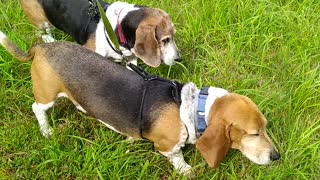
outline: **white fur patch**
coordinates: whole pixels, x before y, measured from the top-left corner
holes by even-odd
[[[4,40],[7,38],[5,34],[4,33],[0,31],[0,42],[2,45],[3,41]]]
[[[53,131],[51,127],[49,125],[47,119],[46,111],[54,105],[54,102],[51,102],[47,104],[36,103],[36,102],[32,104],[32,109],[38,121],[42,135],[46,137],[47,138],[51,136]]]
[[[180,116],[182,121],[185,125],[187,128],[189,135],[188,139],[187,139],[186,143],[192,144],[196,144],[195,143],[197,139],[197,120],[195,119],[195,115],[197,110],[198,102],[198,96],[200,91],[196,86],[196,85],[190,82],[186,84],[182,87],[181,94],[181,98],[182,102],[180,108]],[[209,87],[208,92],[208,97],[205,106],[205,119],[206,123],[208,123],[207,121],[210,109],[216,99],[228,94],[228,91],[225,90],[220,88],[213,87]]]
[[[83,108],[82,107],[79,103],[72,101],[74,105],[75,105],[77,109],[84,113],[87,113],[87,111]],[[57,96],[57,98],[63,97],[67,98],[71,100],[67,95],[66,93],[59,93]]]
[[[106,38],[109,34],[105,33],[105,28],[102,20],[101,18],[97,26],[96,33],[96,53],[97,53],[103,56],[115,58],[117,62],[121,62],[122,58],[122,56],[116,53],[109,45]],[[110,5],[106,11],[106,15],[113,29],[115,29],[117,24],[118,16],[119,16],[119,20],[121,22],[124,17],[131,11],[139,9],[136,7],[134,7],[134,4],[129,4],[125,2],[115,2]],[[120,48],[124,55],[128,57],[133,55],[133,53],[125,48],[121,46],[120,47]],[[109,42],[114,46],[111,41]],[[120,12],[121,11],[120,17],[119,14]]]
[[[259,139],[255,139],[257,140],[251,141],[248,143],[242,143],[242,153],[250,160],[255,163],[260,165],[264,165],[268,164],[272,161],[270,157],[271,153],[271,149],[267,148],[262,148],[264,149],[258,148],[256,148],[260,146],[260,142]]]
[[[106,126],[106,127],[118,133],[122,134],[124,133],[122,133],[114,128],[114,127],[99,119],[97,120]]]
[[[171,66],[169,65],[174,65],[175,63],[175,58],[176,60],[179,56],[179,53],[176,45],[174,41],[173,40],[171,41],[165,45],[166,46],[161,47],[161,58],[165,64]]]
[[[205,120],[208,125],[208,117],[211,107],[215,101],[216,99],[228,94],[228,91],[224,89],[220,88],[213,87],[209,87],[208,92],[208,96],[205,107]]]
[[[50,35],[52,34],[45,34],[47,35],[42,35],[41,37],[44,43],[48,43],[55,42],[55,39]]]
[[[188,164],[185,162],[182,151],[180,149],[180,151],[175,153],[171,152],[159,152],[163,155],[168,158],[170,162],[178,172],[179,174],[188,175],[186,176],[191,175],[192,171],[192,167]]]
[[[181,91],[181,100],[182,100],[180,108],[180,116],[182,121],[185,125],[187,128],[189,135],[188,139],[187,139],[186,143],[192,144],[196,144],[195,143],[197,139],[197,132],[195,122],[195,115],[196,111],[195,109],[197,102],[199,91],[199,90],[196,86],[196,85],[190,82],[184,85]]]

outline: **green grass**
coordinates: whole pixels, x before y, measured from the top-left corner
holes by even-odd
[[[192,145],[184,148],[186,161],[195,168],[197,179],[319,179],[320,165],[320,41],[320,1],[312,0],[233,0],[229,1],[221,0],[178,0],[170,1],[130,0],[128,2],[162,8],[169,13],[177,28],[176,41],[181,51],[185,68],[178,65],[170,68],[163,65],[157,69],[145,68],[150,72],[183,82],[192,81],[198,85],[217,86],[248,96],[256,102],[269,121],[268,132],[281,153],[281,159],[266,166],[254,165],[236,150],[231,150],[221,165],[215,170],[210,169]],[[59,100],[58,105],[48,112],[49,119],[55,131],[52,138],[46,139],[39,133],[39,127],[31,108],[33,101],[29,69],[31,63],[20,63],[9,55],[4,49],[0,49],[0,179],[76,179],[183,179],[173,169],[169,162],[154,149],[151,143],[144,141],[127,142],[125,137],[111,131],[96,121],[77,111],[68,100]],[[40,42],[36,35],[37,29],[28,22],[16,0],[12,1],[0,1],[0,29],[8,35],[10,39],[20,47],[26,50],[34,44]],[[71,40],[70,37],[57,30],[53,33],[58,40]]]

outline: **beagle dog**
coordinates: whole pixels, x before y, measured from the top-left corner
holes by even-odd
[[[31,106],[39,123],[41,133],[46,137],[50,136],[53,132],[47,121],[46,111],[53,106],[58,97],[68,97],[79,110],[89,114],[111,129],[122,134],[130,137],[147,139],[154,143],[155,148],[163,155],[167,157],[177,171],[182,174],[188,175],[192,174],[192,167],[184,161],[181,148],[187,143],[194,144],[210,167],[217,168],[226,155],[230,148],[238,149],[251,161],[258,164],[265,165],[281,157],[266,132],[267,119],[263,115],[255,104],[247,97],[238,94],[232,93],[220,88],[211,87],[199,89],[191,82],[183,84],[154,76],[148,74],[134,65],[129,66],[135,71],[129,70],[119,64],[108,61],[103,57],[77,44],[68,42],[56,42],[36,45],[30,49],[28,53],[22,51],[7,39],[5,35],[0,33],[0,42],[10,53],[20,61],[25,62],[32,59],[31,73],[35,103]]]
[[[109,4],[99,0],[112,27],[119,43],[121,52],[135,64],[137,64],[137,56],[146,64],[152,67],[158,67],[161,63],[161,59],[167,65],[172,65],[177,61],[181,60],[177,47],[174,40],[174,35],[176,31],[172,22],[168,14],[162,10],[143,6],[138,6],[124,2],[116,2]],[[103,56],[109,57],[113,59],[117,62],[121,62],[123,56],[113,48],[114,46],[108,37],[97,7],[96,0],[20,0],[23,10],[31,23],[37,27],[46,31],[46,34],[41,37],[46,42],[53,42],[54,40],[51,34],[51,29],[52,25],[70,35],[78,43],[95,52]]]

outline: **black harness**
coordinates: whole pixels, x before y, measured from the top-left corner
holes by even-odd
[[[172,87],[173,87],[172,94],[173,100],[174,98],[175,103],[180,104],[181,104],[181,99],[178,86],[174,81],[171,81],[167,79],[157,77],[156,75],[147,73],[145,70],[140,67],[137,66],[131,63],[126,64],[134,71],[142,77],[146,82],[144,86],[142,97],[139,110],[139,122],[139,129],[140,137],[143,138],[142,126],[144,109],[144,104],[146,95],[148,92],[148,86],[151,81],[159,81],[163,83],[165,83]]]

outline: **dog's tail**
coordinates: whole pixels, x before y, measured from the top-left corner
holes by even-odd
[[[4,33],[0,31],[0,44],[13,56],[17,59],[22,62],[26,62],[32,59],[34,55],[34,48],[32,48],[27,52],[25,52],[23,51],[10,41]]]

